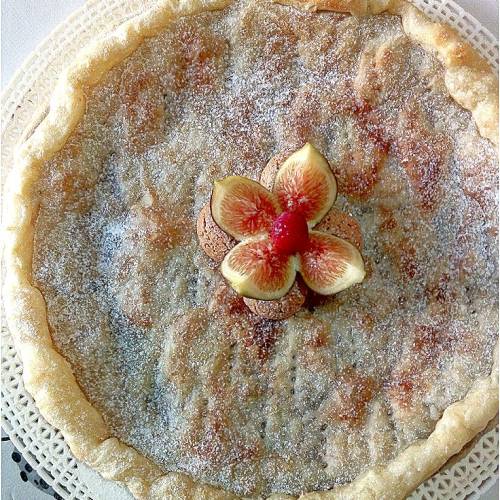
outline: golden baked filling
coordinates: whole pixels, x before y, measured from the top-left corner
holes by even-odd
[[[497,156],[492,142],[480,135],[472,115],[449,95],[443,63],[406,33],[399,15],[388,13],[356,17],[346,12],[314,12],[261,0],[240,0],[220,10],[178,17],[103,75],[99,83],[84,84],[85,112],[62,148],[43,164],[32,191],[39,204],[34,230],[33,281],[45,299],[51,335],[57,351],[67,359],[84,394],[103,417],[109,432],[157,464],[163,473],[176,471],[234,494],[258,498],[275,493],[295,494],[326,490],[351,481],[374,465],[385,465],[418,440],[429,436],[447,407],[462,398],[491,372],[497,335]],[[297,284],[289,291],[301,305],[295,314],[283,320],[267,319],[259,303],[251,311],[225,281],[216,263],[206,255],[197,237],[197,218],[209,201],[215,180],[238,175],[258,181],[266,164],[275,172],[286,158],[309,141],[330,161],[339,188],[335,208],[316,229],[330,231],[361,249],[367,274],[363,282],[332,296],[304,293]],[[229,238],[213,251],[223,255],[234,245]],[[210,227],[205,211],[199,227]]]

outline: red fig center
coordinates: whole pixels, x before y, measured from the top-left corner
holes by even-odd
[[[306,219],[303,215],[297,212],[284,212],[275,219],[270,230],[270,235],[275,251],[281,254],[293,254],[305,250],[309,241],[309,232]]]

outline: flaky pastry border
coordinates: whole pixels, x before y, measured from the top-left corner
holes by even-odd
[[[124,483],[137,499],[233,499],[238,497],[218,488],[193,480],[190,476],[175,472],[166,473],[151,461],[110,434],[101,415],[87,400],[76,380],[69,364],[54,348],[50,334],[44,298],[31,281],[33,238],[38,206],[33,190],[42,164],[60,150],[84,113],[85,103],[83,87],[97,84],[107,71],[131,54],[145,38],[154,36],[177,17],[225,8],[231,0],[163,0],[155,7],[125,23],[105,38],[96,42],[80,53],[79,58],[63,72],[52,95],[48,114],[26,142],[18,149],[12,171],[7,181],[4,202],[4,258],[6,277],[3,291],[7,322],[23,364],[24,385],[34,398],[40,411],[49,423],[60,430],[76,458],[85,462],[106,478]],[[486,426],[498,411],[498,362],[495,354],[495,365],[490,376],[477,380],[464,399],[449,406],[429,437],[413,444],[386,465],[373,467],[350,483],[329,491],[303,494],[304,499],[400,499],[438,469]],[[471,112],[481,134],[498,146],[498,84],[495,76],[485,61],[447,25],[432,22],[405,0],[281,0],[281,3],[314,10],[329,10],[361,15],[377,14],[386,11],[400,16],[406,33],[440,60],[445,70],[445,83],[451,96],[462,106]],[[276,494],[269,497],[276,500],[294,497]]]

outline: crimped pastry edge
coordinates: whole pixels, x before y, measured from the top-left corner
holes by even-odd
[[[61,149],[83,114],[85,106],[83,86],[97,84],[105,73],[132,53],[144,39],[155,35],[177,17],[224,8],[231,0],[162,0],[157,6],[123,24],[105,38],[97,41],[82,52],[77,60],[62,73],[51,99],[49,113],[26,142],[17,151],[13,168],[6,184],[4,220],[4,258],[6,272],[4,296],[7,323],[22,361],[24,383],[46,420],[61,431],[75,457],[85,462],[106,478],[124,483],[135,497],[154,500],[168,498],[232,499],[236,496],[215,487],[193,480],[190,476],[175,472],[165,473],[151,461],[110,434],[101,415],[88,401],[79,386],[68,363],[54,348],[50,335],[45,302],[41,293],[30,281],[34,230],[38,207],[32,193],[41,165]],[[373,467],[348,484],[329,491],[308,493],[300,497],[310,499],[402,499],[421,482],[437,470],[479,432],[498,411],[498,365],[497,354],[491,375],[477,381],[464,399],[448,406],[429,438],[413,444],[385,465]],[[404,30],[414,40],[436,56],[445,67],[445,82],[450,95],[462,106],[471,112],[481,135],[498,146],[498,82],[485,61],[447,25],[431,22],[416,8],[404,0],[281,0],[281,3],[314,10],[331,10],[360,15],[378,14],[385,11],[401,16]],[[276,500],[294,497],[276,494],[269,497]]]

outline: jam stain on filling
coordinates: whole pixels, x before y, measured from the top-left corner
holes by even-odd
[[[278,322],[270,320],[258,320],[253,324],[249,334],[249,336],[246,341],[246,346],[255,346],[257,349],[257,356],[262,361],[266,361],[269,357],[273,350],[276,342],[279,336],[283,331],[283,329]]]
[[[374,378],[363,375],[353,368],[346,368],[340,374],[335,382],[331,393],[327,400],[323,403],[323,410],[321,413],[325,415],[324,420],[336,420],[344,423],[351,427],[357,427],[362,423],[366,415],[368,405],[377,390],[378,384]]]

